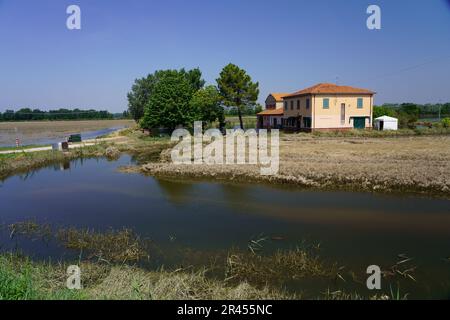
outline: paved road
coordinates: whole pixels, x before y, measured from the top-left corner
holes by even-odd
[[[70,144],[69,147],[71,149],[81,148],[83,147],[92,146],[98,144],[102,142],[120,142],[120,140],[124,140],[127,138],[125,137],[113,137],[111,138],[107,138],[97,139],[87,140],[81,143],[74,144]],[[21,152],[29,153],[34,152],[47,151],[52,150],[52,146],[48,146],[46,147],[40,147],[24,149],[20,149],[10,150],[0,151],[0,154],[6,154],[23,153]]]

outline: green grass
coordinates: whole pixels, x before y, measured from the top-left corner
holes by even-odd
[[[31,268],[27,265],[22,266],[20,270],[15,270],[12,268],[10,263],[5,263],[4,258],[3,258],[0,264],[0,300],[16,300],[33,299],[36,295],[31,276]]]
[[[62,287],[53,287],[47,282],[46,275],[52,277],[56,275],[53,267],[49,265],[32,263],[29,259],[15,254],[4,254],[0,256],[0,300],[53,300],[68,299],[70,300],[83,298],[83,293],[79,291],[72,291]]]

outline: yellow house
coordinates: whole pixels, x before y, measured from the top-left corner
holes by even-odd
[[[288,95],[287,93],[270,93],[265,102],[265,110],[257,114],[257,128],[271,129],[272,128],[281,128],[282,126],[284,111],[283,106],[283,96]]]
[[[286,130],[305,131],[328,130],[345,130],[355,128],[359,129],[372,128],[373,97],[375,92],[369,90],[326,83],[321,83],[314,86],[283,96],[283,106],[284,110],[283,119],[283,126]]]

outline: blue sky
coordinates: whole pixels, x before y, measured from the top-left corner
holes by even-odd
[[[375,103],[412,101],[417,103],[450,101],[450,0],[411,1],[403,0],[388,1],[368,0],[322,0],[312,1],[290,0],[132,0],[126,1],[98,0],[0,0],[0,111],[25,107],[46,109],[61,107],[95,108],[121,112],[127,108],[126,95],[134,80],[158,69],[200,67],[207,82],[214,84],[222,67],[231,62],[247,70],[254,80],[260,83],[260,103],[271,92],[291,92],[321,82],[335,82],[367,88],[377,91]],[[71,31],[66,28],[66,8],[72,4],[80,5],[82,13],[82,30]],[[366,28],[366,9],[371,4],[380,5],[382,12],[382,29],[373,31]]]

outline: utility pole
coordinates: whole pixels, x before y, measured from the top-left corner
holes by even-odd
[[[441,112],[442,102],[441,104],[442,100],[440,98],[439,103],[439,108],[438,115],[439,123],[441,120]]]

